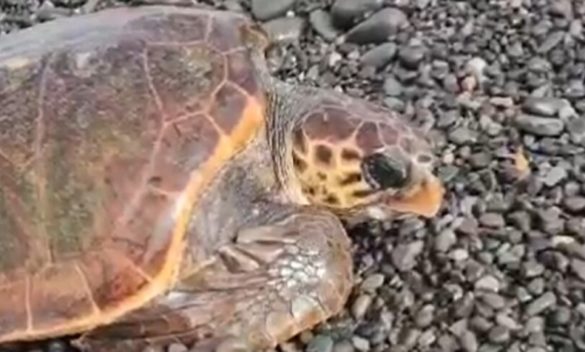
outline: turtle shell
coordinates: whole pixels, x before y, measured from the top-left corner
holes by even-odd
[[[207,10],[151,6],[142,8],[119,8],[42,24],[4,38],[0,44],[0,342],[34,339],[79,332],[107,323],[144,304],[172,284],[180,265],[191,214],[205,188],[232,156],[256,137],[264,122],[264,96],[250,57],[244,28],[249,25],[242,15]]]

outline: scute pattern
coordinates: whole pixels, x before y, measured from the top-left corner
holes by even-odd
[[[163,289],[173,274],[183,243],[181,239],[188,225],[190,209],[203,189],[231,156],[247,144],[263,123],[264,97],[238,32],[243,19],[211,12],[169,13],[161,11],[156,15],[134,16],[131,23],[111,22],[118,32],[109,31],[95,47],[87,43],[59,51],[47,45],[41,58],[24,58],[25,68],[0,69],[0,104],[2,108],[0,138],[0,340],[48,336],[54,333],[74,333],[138,307]],[[81,36],[100,29],[77,21],[75,31]]]

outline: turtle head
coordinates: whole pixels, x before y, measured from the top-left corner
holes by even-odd
[[[434,216],[439,210],[445,189],[433,172],[435,158],[430,144],[422,134],[390,111],[366,101],[344,96],[337,96],[331,99],[325,99],[309,112],[303,116],[292,132],[291,164],[302,193],[309,203],[328,208],[341,216],[366,216],[378,219],[384,219],[406,215]]]

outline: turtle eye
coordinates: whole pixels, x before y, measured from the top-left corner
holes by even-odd
[[[373,188],[380,189],[386,189],[391,188],[395,189],[403,187],[408,183],[409,173],[408,167],[405,163],[380,153],[375,153],[364,158],[362,162],[362,168],[366,180]]]

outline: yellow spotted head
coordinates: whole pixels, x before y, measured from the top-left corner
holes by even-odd
[[[391,111],[369,102],[339,94],[332,93],[325,97],[301,118],[292,131],[291,163],[294,174],[303,195],[310,203],[327,208],[341,215],[347,214],[364,213],[377,218],[385,218],[404,213],[432,217],[439,211],[444,193],[443,185],[433,173],[435,157],[431,145],[423,134]]]

